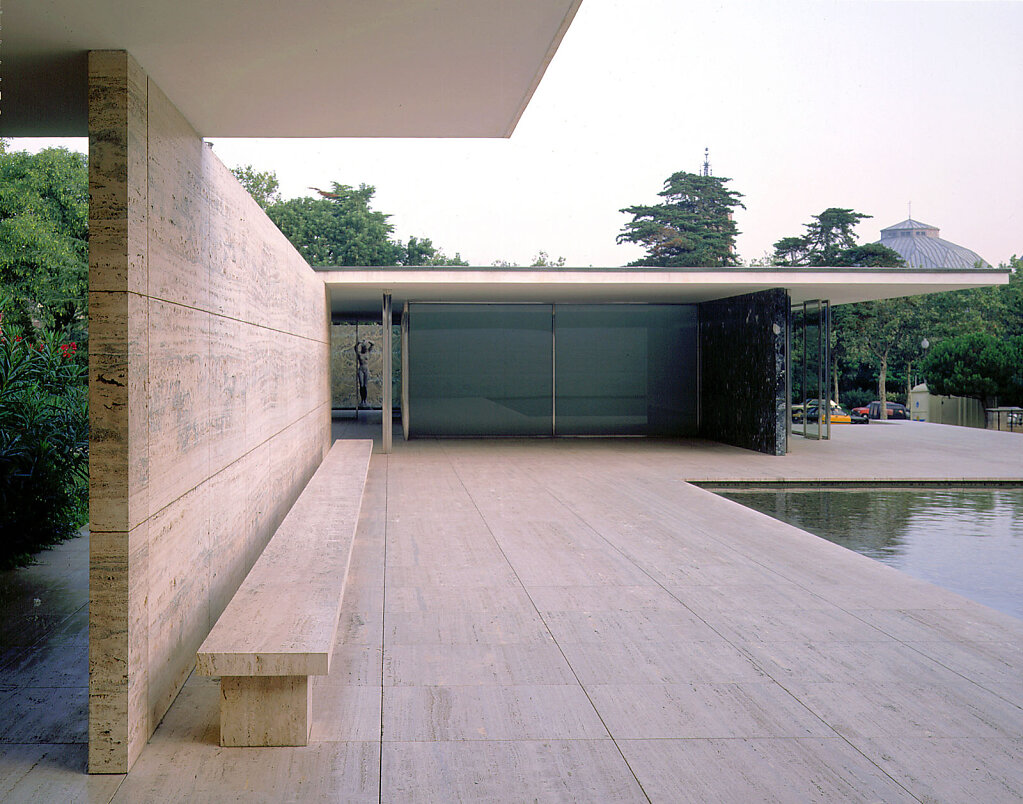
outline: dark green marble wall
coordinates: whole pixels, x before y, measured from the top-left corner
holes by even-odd
[[[785,455],[786,449],[785,339],[790,302],[786,290],[779,288],[702,303],[699,307],[700,316],[699,333],[701,356],[700,381],[700,436],[713,440],[774,455]]]

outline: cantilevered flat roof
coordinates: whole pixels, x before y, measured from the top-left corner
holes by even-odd
[[[84,136],[87,132],[87,51],[94,49],[128,50],[202,137],[505,137],[511,134],[582,0],[301,0],[289,3],[273,0],[16,0],[3,5],[1,136]]]
[[[698,269],[693,270],[604,268],[515,269],[476,267],[452,268],[354,268],[318,269],[330,293],[332,315],[379,316],[382,293],[389,290],[395,310],[406,301],[611,303],[624,302],[668,303],[694,303],[781,287],[788,290],[794,303],[823,298],[841,304],[1003,284],[1009,282],[1006,269],[941,270],[840,268]]]

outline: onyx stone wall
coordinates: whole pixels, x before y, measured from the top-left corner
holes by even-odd
[[[773,455],[784,455],[786,451],[786,334],[790,301],[786,291],[781,288],[702,303],[699,307],[700,375],[700,429],[702,437]]]
[[[323,283],[133,58],[122,51],[100,51],[89,56],[90,196],[89,357],[90,439],[89,770],[123,773],[130,768],[195,664],[195,652],[330,446],[329,321]]]

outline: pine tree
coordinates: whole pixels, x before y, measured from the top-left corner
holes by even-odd
[[[729,179],[678,171],[669,177],[659,195],[665,202],[655,205],[639,205],[627,207],[619,211],[633,216],[633,220],[626,224],[616,240],[619,244],[628,242],[642,244],[647,250],[646,256],[629,264],[635,266],[682,267],[721,267],[738,265],[734,239],[739,234],[731,213],[735,207],[745,207],[741,202],[742,194],[725,187]]]

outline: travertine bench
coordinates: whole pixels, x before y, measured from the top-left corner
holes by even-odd
[[[221,677],[221,746],[306,746],[311,723],[309,675],[327,675],[338,626],[341,604],[372,448],[372,440],[343,440],[335,442],[200,648],[196,660],[199,674]]]

